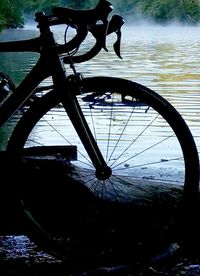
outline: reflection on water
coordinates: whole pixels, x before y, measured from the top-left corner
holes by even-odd
[[[123,60],[119,60],[115,55],[112,48],[112,44],[116,39],[115,35],[111,35],[108,40],[108,45],[109,53],[103,51],[96,57],[93,60],[77,66],[78,70],[86,76],[98,75],[115,76],[133,80],[142,84],[158,92],[169,100],[178,110],[187,122],[195,138],[197,145],[200,151],[200,50],[199,27],[167,26],[169,27],[153,26],[132,26],[122,27],[123,34],[121,52]],[[17,84],[27,74],[38,59],[38,55],[34,53],[0,53],[0,70],[8,73],[14,80]],[[0,34],[0,41],[33,37],[37,36],[37,30],[26,29],[20,30],[7,30]],[[60,35],[62,29],[56,26],[56,35],[58,39],[63,40]],[[89,43],[85,42],[85,47],[88,47]]]

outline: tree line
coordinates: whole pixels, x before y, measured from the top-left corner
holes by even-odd
[[[133,18],[141,16],[142,17],[149,18],[157,22],[165,23],[174,20],[184,22],[196,23],[200,22],[200,0],[110,0],[112,3],[116,12],[120,13],[124,16],[134,17]],[[50,12],[52,7],[57,5],[62,6],[67,6],[72,8],[83,9],[92,8],[97,4],[98,0],[29,0],[0,0],[0,29],[5,28],[12,28],[23,27],[24,23],[24,19],[26,14],[33,14],[37,11],[42,10],[46,12]]]

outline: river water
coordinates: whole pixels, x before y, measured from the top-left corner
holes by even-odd
[[[122,35],[121,54],[123,58],[121,61],[115,54],[111,45],[117,40],[115,34],[108,36],[107,43],[108,52],[102,51],[93,60],[77,65],[77,70],[85,76],[115,76],[131,80],[142,84],[156,91],[164,97],[178,110],[189,126],[196,142],[198,150],[200,152],[200,51],[199,26],[188,26],[172,25],[168,26],[152,25],[130,25],[122,27]],[[16,84],[29,72],[38,59],[38,55],[34,53],[0,53],[0,58],[1,70],[9,74]],[[0,41],[31,38],[38,35],[37,29],[32,26],[26,26],[26,28],[18,30],[5,30],[0,35]],[[61,26],[52,28],[55,32],[56,38],[59,42],[63,43],[63,34],[64,28]],[[80,51],[84,51],[92,44],[93,40],[90,36],[83,44]],[[6,132],[4,140],[7,140],[8,130]],[[5,144],[2,138],[1,150]],[[46,83],[51,82],[47,78]]]
[[[116,76],[132,80],[140,83],[156,91],[168,99],[178,110],[190,126],[196,140],[198,147],[200,147],[200,43],[199,32],[200,27],[178,26],[140,25],[129,25],[122,28],[122,37],[121,54],[123,58],[121,61],[115,55],[112,48],[112,44],[115,40],[115,35],[111,35],[107,42],[109,53],[103,51],[91,61],[78,65],[77,68],[86,76],[99,75]],[[35,53],[1,53],[0,56],[1,71],[7,72],[17,84],[22,79],[35,63],[38,57]],[[31,26],[27,26],[26,28],[18,30],[9,30],[3,31],[0,35],[0,41],[20,39],[24,39],[37,36],[37,29]],[[55,30],[58,39],[62,40],[63,28],[56,27]],[[85,45],[88,47],[87,41]]]

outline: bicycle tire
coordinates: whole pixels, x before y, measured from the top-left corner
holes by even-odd
[[[69,128],[72,141],[70,145],[78,144],[78,154],[80,159],[71,163],[74,164],[78,162],[79,165],[74,165],[78,172],[78,180],[84,183],[95,196],[111,201],[128,202],[132,201],[138,195],[132,194],[131,186],[136,183],[139,187],[142,181],[146,185],[159,180],[161,184],[164,182],[183,185],[183,197],[191,200],[198,194],[199,180],[199,163],[197,149],[192,135],[187,125],[182,117],[172,105],[168,101],[158,94],[150,89],[137,83],[119,78],[103,77],[84,78],[82,85],[82,94],[77,96],[84,114],[94,134],[95,138],[100,135],[98,143],[102,153],[109,162],[111,167],[117,168],[117,175],[114,174],[114,168],[111,178],[105,181],[97,180],[92,170],[87,168],[85,161],[89,159],[84,157],[85,153],[81,143],[77,142],[75,137],[76,133],[71,131],[72,127],[68,123],[65,118],[57,118],[56,113],[54,113],[62,110],[57,106],[60,102],[59,98],[53,90],[35,101],[32,105],[24,114],[14,130],[7,146],[7,151],[18,155],[22,153],[30,138],[35,141],[36,136],[39,136],[39,144],[44,144],[44,140],[46,136],[53,138],[49,129],[51,129],[63,138],[64,134],[59,134],[62,128],[62,122],[68,126],[67,134],[69,135]],[[41,186],[34,195],[34,200],[32,200],[33,194],[28,196],[23,194],[23,202],[28,210],[30,217],[33,213],[32,221],[35,215],[30,206],[32,205],[34,210],[35,198],[39,193]],[[38,134],[30,136],[39,121],[43,126],[46,122],[49,128],[45,131],[45,127],[40,126],[41,130]],[[37,221],[35,225],[38,231],[46,228]],[[46,236],[49,243],[49,237],[52,238],[54,234],[48,228]],[[115,154],[117,146],[119,149],[119,160]],[[53,124],[54,119],[59,127],[59,132]],[[45,199],[46,191],[43,192],[41,202]],[[55,206],[50,209],[51,216],[54,211]],[[138,160],[131,163],[133,157]],[[92,199],[86,191],[86,197]],[[95,115],[89,119],[91,112]],[[51,141],[47,141],[48,145],[52,143]],[[125,191],[122,186],[126,184]],[[29,147],[34,145],[29,142]],[[63,111],[62,116],[67,115]],[[134,182],[130,181],[130,175]],[[45,189],[48,189],[48,185],[45,185]],[[99,120],[98,116],[104,119]],[[55,138],[54,142],[59,143]],[[41,212],[41,205],[38,212]],[[108,118],[109,123],[105,123]],[[112,130],[114,134],[111,138]],[[159,175],[162,179],[157,179]],[[112,183],[116,180],[117,184]],[[107,181],[108,187],[105,186]],[[126,148],[122,148],[125,144]],[[68,142],[69,137],[65,142]]]

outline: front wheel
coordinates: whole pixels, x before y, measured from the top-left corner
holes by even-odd
[[[139,84],[118,78],[97,77],[83,79],[82,92],[77,98],[84,115],[105,160],[112,173],[109,178],[102,180],[97,178],[94,167],[73,126],[54,91],[48,93],[36,101],[25,113],[16,127],[9,142],[7,150],[16,153],[23,152],[24,149],[31,148],[35,146],[43,148],[49,146],[77,146],[77,159],[70,162],[73,166],[77,180],[90,190],[96,197],[119,202],[130,202],[141,196],[141,190],[145,191],[145,187],[149,186],[155,183],[167,185],[174,184],[183,186],[184,195],[190,199],[197,194],[199,182],[199,166],[197,150],[191,133],[185,122],[175,108],[161,96],[149,89]],[[41,188],[34,194],[40,214],[45,205],[45,219],[47,216],[47,212],[51,212],[51,219],[60,217],[64,220],[66,208],[58,208],[56,215],[52,215],[61,203],[67,204],[63,192],[61,198],[55,190],[63,189],[56,183],[50,194],[50,184],[41,183],[46,187],[44,193],[41,193]],[[33,214],[35,203],[32,199],[32,191],[24,195],[24,202],[30,204],[32,200]],[[48,209],[47,205],[54,201],[57,194],[59,204]]]
[[[72,161],[85,185],[99,196],[116,200],[124,199],[128,200],[132,198],[129,192],[134,183],[149,183],[156,181],[168,184],[172,183],[183,185],[189,194],[197,192],[199,178],[198,173],[199,169],[198,156],[195,144],[191,134],[185,122],[175,109],[164,99],[156,93],[145,87],[130,81],[114,78],[99,78],[87,78],[83,82],[82,94],[77,97],[84,115],[102,153],[108,165],[112,170],[112,176],[106,180],[101,181],[95,177],[95,172],[93,165],[62,106],[54,93],[50,93],[38,100],[24,115],[15,130],[9,142],[7,150],[14,152],[19,152],[24,148],[38,146],[77,145],[78,160]],[[120,180],[123,176],[123,186]]]

